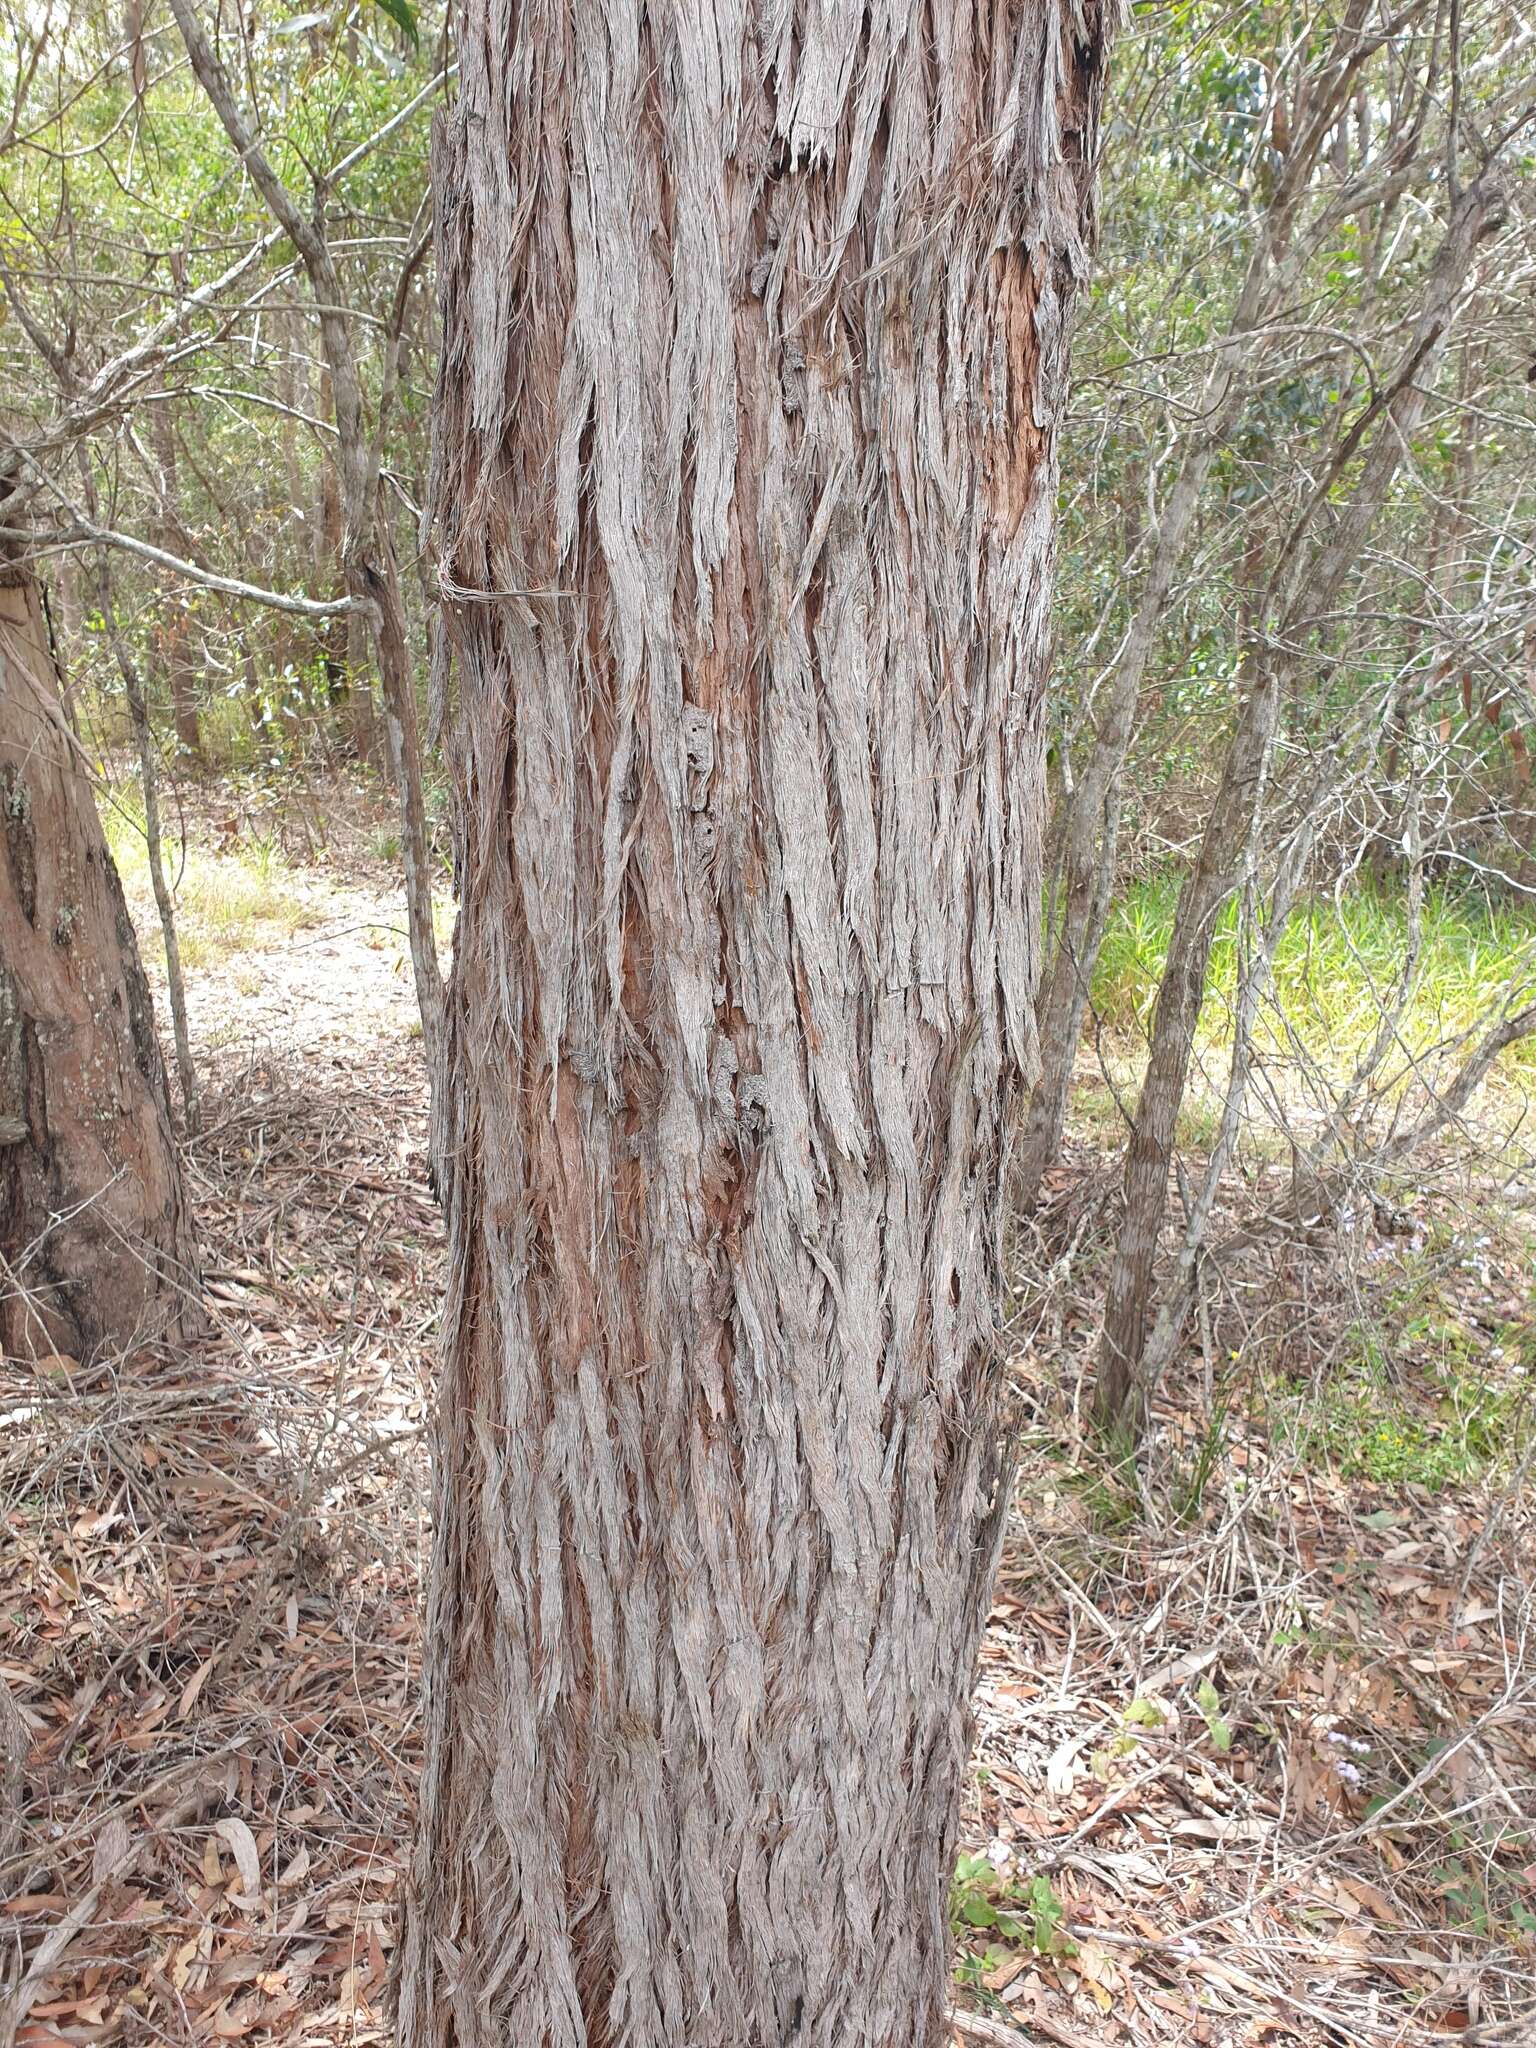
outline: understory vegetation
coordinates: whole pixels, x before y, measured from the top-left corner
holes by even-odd
[[[1347,888],[1318,890],[1289,912],[1272,960],[1272,983],[1258,1025],[1266,1053],[1281,1061],[1305,1051],[1345,1071],[1369,1044],[1410,949],[1410,910],[1402,889],[1364,880]],[[1474,1029],[1486,1012],[1489,990],[1523,985],[1536,965],[1536,905],[1522,895],[1491,889],[1475,877],[1430,884],[1422,907],[1422,951],[1400,1028],[1402,1059],[1423,1058]],[[1178,875],[1168,871],[1125,887],[1111,909],[1095,974],[1093,1007],[1104,1024],[1133,1042],[1149,1025],[1165,966],[1178,893]],[[1241,912],[1230,902],[1222,912],[1213,946],[1197,1037],[1212,1052],[1229,1043],[1240,962]],[[1508,1076],[1528,1074],[1536,1048],[1525,1039],[1511,1047],[1502,1070]]]

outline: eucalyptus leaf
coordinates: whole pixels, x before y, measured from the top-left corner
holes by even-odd
[[[407,0],[373,0],[375,4],[402,29],[413,47],[419,47],[419,29],[416,11]]]

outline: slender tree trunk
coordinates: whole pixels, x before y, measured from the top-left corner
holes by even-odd
[[[355,612],[347,617],[346,636],[349,718],[355,756],[360,763],[373,763],[378,753],[378,727],[369,654],[370,638],[365,622]]]
[[[187,623],[183,612],[167,630],[165,636],[166,663],[171,700],[173,725],[180,748],[194,763],[202,759],[202,742],[199,711],[194,678],[195,672],[189,655]]]
[[[1258,834],[1250,830],[1247,886],[1240,912],[1238,973],[1228,1076],[1216,1138],[1207,1158],[1198,1193],[1187,1214],[1182,1242],[1143,1348],[1140,1372],[1144,1401],[1148,1402],[1172,1358],[1196,1294],[1200,1259],[1221,1186],[1236,1145],[1251,1075],[1254,1036],[1263,996],[1270,983],[1274,959],[1312,853],[1316,810],[1303,818],[1282,851],[1261,911],[1253,855]]]
[[[347,592],[367,623],[377,664],[400,806],[410,950],[432,1097],[430,1149],[435,1169],[440,1167],[440,1139],[443,1126],[443,992],[433,926],[429,836],[422,779],[415,692],[398,568],[378,503],[380,451],[370,443],[365,422],[362,387],[342,287],[325,229],[323,205],[306,215],[274,169],[242,108],[193,0],[169,0],[193,70],[247,171],[302,260],[314,297],[322,351],[330,379],[337,432],[337,459],[342,515],[342,568]]]
[[[408,937],[423,1028],[424,1054],[431,1085],[429,1152],[433,1175],[440,1188],[447,1113],[443,1093],[445,1048],[444,1002],[433,919],[432,860],[414,683],[397,562],[387,525],[380,519],[375,534],[376,559],[383,574],[368,573],[376,604],[372,617],[375,651],[379,662],[386,757],[400,802],[402,867],[404,874]]]
[[[435,156],[443,327],[435,498],[459,692],[453,748],[462,893],[449,1031],[451,1277],[429,1624],[426,1763],[399,1994],[404,2048],[937,2048],[948,1984],[947,1885],[968,1736],[968,1693],[1007,1497],[996,1364],[1005,1142],[1033,1047],[1044,673],[1067,304],[1080,269],[1102,41],[1097,13],[1020,0],[983,16],[944,0],[928,16],[759,1],[718,19],[641,4],[596,39],[560,0],[472,0],[461,23],[461,95]]]
[[[319,629],[330,698],[345,724],[356,760],[366,764],[374,759],[377,743],[368,656],[369,636],[366,623],[358,613],[338,613]],[[313,589],[316,595],[345,588],[343,519],[340,487],[335,464],[328,449],[322,451],[318,474]],[[322,369],[319,379],[321,416],[333,416],[330,373]]]
[[[195,1132],[198,1112],[196,1074],[192,1053],[173,897],[164,872],[159,792],[159,760],[140,673],[117,617],[109,561],[104,549],[98,570],[98,590],[105,630],[125,688],[139,756],[148,865],[161,929],[166,964],[167,994],[185,1127]]]
[[[1181,891],[1153,1023],[1149,1058],[1127,1148],[1124,1175],[1124,1213],[1107,1298],[1095,1407],[1101,1424],[1111,1429],[1131,1416],[1150,1313],[1153,1264],[1164,1213],[1176,1122],[1182,1105],[1216,923],[1237,879],[1238,858],[1261,800],[1282,698],[1282,672],[1276,663],[1263,662],[1242,708],[1194,870]]]
[[[1290,281],[1296,213],[1338,109],[1347,106],[1353,78],[1378,39],[1361,33],[1365,6],[1353,0],[1330,60],[1319,72],[1304,130],[1292,139],[1281,174],[1267,205],[1226,332],[1219,343],[1150,543],[1147,567],[1125,637],[1110,671],[1106,698],[1085,764],[1072,790],[1061,831],[1057,929],[1038,1004],[1041,1069],[1026,1110],[1019,1154],[1018,1197],[1025,1207],[1037,1201],[1044,1177],[1060,1156],[1077,1052],[1114,892],[1123,770],[1136,729],[1140,694],[1213,463],[1231,435],[1267,341],[1265,328]]]
[[[202,750],[194,667],[190,656],[188,615],[180,586],[171,578],[162,585],[159,648],[171,702],[173,725],[181,751],[193,762],[200,760]],[[158,542],[168,553],[184,553],[184,537],[176,518],[177,453],[174,414],[168,403],[149,407],[155,460],[161,471],[162,502]]]
[[[0,1348],[25,1355],[127,1348],[140,1339],[189,1335],[197,1326],[196,1260],[149,994],[115,868],[105,844],[76,739],[65,713],[35,582],[27,571],[12,565],[0,573]]]
[[[1247,841],[1262,797],[1279,714],[1301,661],[1310,622],[1326,614],[1355,562],[1423,414],[1429,380],[1481,238],[1502,218],[1506,197],[1492,173],[1468,190],[1457,206],[1429,272],[1405,352],[1381,394],[1334,456],[1336,472],[1354,455],[1371,420],[1376,423],[1352,491],[1315,545],[1303,545],[1334,479],[1325,476],[1310,507],[1294,524],[1268,579],[1264,618],[1274,622],[1260,648],[1194,869],[1182,888],[1154,1018],[1149,1058],[1125,1159],[1123,1219],[1107,1290],[1095,1409],[1102,1427],[1135,1434],[1141,1422],[1140,1368],[1150,1322],[1154,1260],[1165,1211],[1175,1128],[1186,1085],[1211,948],[1220,912],[1238,877],[1238,854]]]

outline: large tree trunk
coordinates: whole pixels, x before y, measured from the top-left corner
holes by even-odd
[[[1033,1070],[1043,686],[1066,306],[1080,266],[1102,44],[1097,12],[1021,0],[984,12],[947,0],[928,13],[758,1],[722,16],[622,5],[598,34],[559,0],[469,0],[459,93],[436,155],[444,342],[434,490],[459,692],[454,751],[462,899],[449,1025],[451,1279],[428,1642],[428,1751],[400,1984],[405,2048],[926,2048],[940,2038],[949,1946],[944,1898],[968,1734],[967,1695],[1007,1497],[996,1360],[1005,1151],[1022,1079]]]
[[[118,878],[104,841],[76,739],[65,715],[35,580],[13,566],[0,571],[0,1348],[25,1355],[124,1348],[143,1338],[184,1335],[197,1325],[196,1262],[148,989]]]

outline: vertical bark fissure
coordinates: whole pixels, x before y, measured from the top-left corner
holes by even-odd
[[[139,756],[147,857],[166,961],[168,1003],[186,1130],[196,1131],[198,1114],[196,1071],[192,1054],[173,896],[164,871],[159,792],[159,762],[140,673],[116,613],[110,569],[104,549],[98,567],[98,591],[105,628],[124,687]]]
[[[403,2042],[582,2048],[909,2048],[939,2039],[947,1975],[945,1880],[968,1736],[968,1688],[1005,1500],[995,1361],[1004,1153],[1020,1081],[1033,1070],[1043,684],[1066,307],[1080,269],[1101,55],[1097,15],[1022,0],[996,11],[751,6],[711,17],[616,0],[595,30],[562,5],[473,0],[461,19],[461,96],[435,150],[443,329],[434,498],[458,689],[452,743],[462,904],[449,1011],[451,1276],[428,1639],[428,1752],[399,1990]]]

